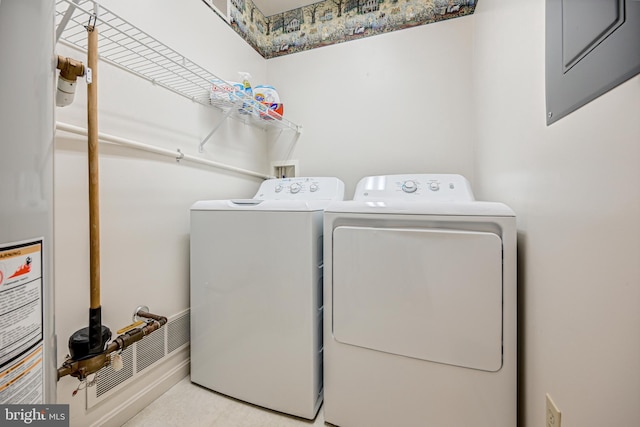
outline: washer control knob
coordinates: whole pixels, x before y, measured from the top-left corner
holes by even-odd
[[[402,190],[407,193],[412,193],[416,191],[417,190],[417,186],[416,182],[412,180],[407,180],[409,181],[405,181],[402,186]]]
[[[438,182],[432,182],[429,184],[429,188],[433,191],[437,191],[441,188],[440,187]]]
[[[310,186],[310,191],[312,192],[316,192],[319,188],[318,184],[314,183],[313,182]]]
[[[297,183],[292,183],[290,186],[290,191],[293,195],[294,194],[298,193],[301,189],[301,185]]]
[[[278,184],[277,186],[276,184],[275,191],[277,193],[281,192],[283,188],[282,185]]]

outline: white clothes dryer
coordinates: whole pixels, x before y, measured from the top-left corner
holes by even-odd
[[[253,199],[198,201],[191,208],[190,270],[191,274],[191,381],[210,389],[256,405],[307,419],[315,418],[322,400],[322,326],[323,210],[332,200],[343,200],[344,184],[336,177],[270,179],[263,182]]]
[[[468,181],[460,175],[417,174],[367,177],[358,183],[353,201],[335,201],[325,210],[324,347],[324,418],[328,423],[346,427],[405,426],[444,427],[514,427],[517,423],[516,292],[516,220],[514,212],[504,204],[475,201]]]

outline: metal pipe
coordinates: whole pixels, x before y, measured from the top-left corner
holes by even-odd
[[[60,71],[60,76],[66,80],[73,82],[75,82],[78,77],[84,76],[85,72],[85,68],[82,62],[71,58],[58,55],[57,58],[57,67]]]
[[[167,323],[167,318],[163,316],[156,315],[151,313],[139,310],[136,313],[138,317],[148,318],[156,321],[160,323],[162,325],[161,326]]]
[[[104,351],[85,359],[79,360],[67,359],[58,370],[58,380],[66,375],[70,375],[80,379],[84,379],[88,376],[98,371],[111,363],[111,353],[123,350],[136,342],[141,340],[146,336],[165,325],[168,321],[166,317],[146,312],[140,311],[136,314],[140,317],[147,318],[152,320],[144,326],[127,331],[111,341]]]
[[[134,329],[126,332],[120,335],[110,342],[106,350],[106,353],[123,350],[132,344],[140,340],[154,331],[160,328],[167,323],[167,318],[162,316],[153,315],[149,313],[143,313],[149,316],[147,316],[146,316],[141,313],[137,314],[142,317],[147,317],[153,319],[159,319],[149,323],[143,327]]]

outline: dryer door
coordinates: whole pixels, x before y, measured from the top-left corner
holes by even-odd
[[[502,365],[502,241],[495,233],[437,229],[404,229],[340,226],[333,230],[333,335],[338,342],[368,348],[374,350],[436,362],[488,371],[498,371]]]

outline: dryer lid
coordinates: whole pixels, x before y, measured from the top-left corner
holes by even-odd
[[[418,201],[409,202],[404,200],[389,200],[365,201],[354,200],[350,201],[345,201],[331,202],[324,211],[345,214],[349,213],[362,214],[393,214],[416,215],[432,215],[492,217],[515,217],[514,211],[505,204],[496,202],[482,202],[478,201],[464,202],[440,202],[436,203],[432,202]]]

